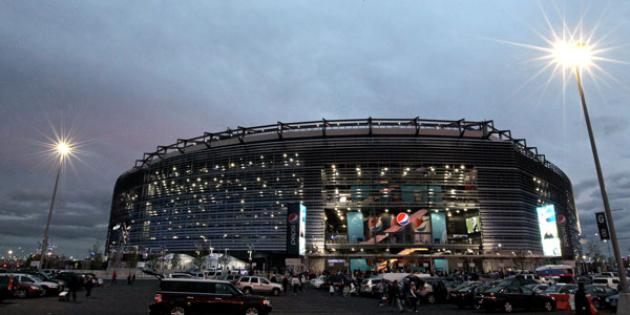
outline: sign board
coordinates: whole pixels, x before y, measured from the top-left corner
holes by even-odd
[[[607,218],[605,212],[597,212],[596,214],[595,212],[597,226],[598,228],[598,233],[600,237],[601,240],[609,240],[610,236],[608,227]]]
[[[539,227],[544,256],[554,256],[552,257],[562,256],[561,243],[558,230],[555,207],[552,203],[548,205],[542,206],[537,208]]]
[[[305,234],[307,209],[303,204],[297,203],[287,204],[287,255],[295,257],[304,256],[305,252],[306,242]]]

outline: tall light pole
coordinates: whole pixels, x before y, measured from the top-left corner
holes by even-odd
[[[58,167],[55,179],[51,201],[50,203],[48,215],[43,237],[39,266],[40,271],[43,268],[45,259],[45,253],[48,247],[48,234],[49,228],[51,221],[52,215],[57,193],[59,181],[66,157],[71,154],[73,149],[73,145],[64,141],[58,141],[54,146],[54,150],[58,157]]]
[[[628,288],[627,276],[620,250],[606,188],[603,173],[601,167],[595,140],[588,111],[582,80],[582,70],[593,63],[593,49],[585,42],[580,40],[570,39],[562,39],[556,41],[553,46],[552,55],[554,62],[563,68],[563,70],[571,70],[575,76],[582,108],[588,132],[590,143],[604,208],[608,223],[610,235],[610,239],[617,264],[621,287],[623,292],[627,292]]]

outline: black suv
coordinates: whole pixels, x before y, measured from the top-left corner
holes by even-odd
[[[160,287],[154,297],[154,303],[149,306],[150,315],[165,314],[177,315],[192,314],[233,314],[252,315],[267,314],[271,312],[272,308],[270,300],[257,296],[244,294],[228,281],[199,279],[163,279],[160,283]]]

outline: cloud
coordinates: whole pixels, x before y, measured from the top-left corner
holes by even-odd
[[[538,57],[535,52],[499,43],[495,39],[545,45],[533,29],[546,32],[546,23],[538,7],[528,3],[497,1],[471,3],[354,1],[312,3],[299,1],[249,2],[200,1],[145,3],[113,0],[97,2],[81,1],[50,4],[24,1],[0,1],[0,127],[0,188],[0,246],[12,246],[40,239],[47,211],[54,171],[42,160],[40,143],[52,125],[71,120],[81,139],[90,142],[80,163],[64,176],[51,232],[64,250],[82,252],[95,239],[105,240],[100,226],[107,223],[114,182],[146,151],[185,138],[240,125],[260,125],[283,121],[367,117],[416,117],[444,119],[493,119],[499,129],[511,129],[516,137],[523,137],[565,171],[576,185],[575,192],[580,209],[591,212],[597,208],[596,183],[582,162],[590,157],[587,139],[569,122],[582,121],[579,109],[566,104],[578,104],[574,94],[563,94],[558,81],[547,82],[546,74],[523,87],[538,69],[526,61]],[[597,143],[608,149],[604,157],[621,170],[628,157],[625,135],[630,112],[620,106],[630,103],[624,90],[601,85],[602,101],[592,92],[594,126],[607,135]],[[630,30],[630,25],[616,25],[625,19],[630,5],[619,1],[602,18],[599,29],[616,29],[606,39],[624,43]],[[623,180],[609,186],[616,204],[625,202]],[[609,68],[619,82],[630,82],[630,71]],[[567,22],[579,20],[583,12],[567,5]],[[630,61],[629,50],[617,50],[611,58]],[[597,11],[584,17],[585,24],[599,15]]]
[[[604,135],[608,136],[617,133],[622,132],[628,129],[630,122],[629,120],[622,116],[599,116],[594,119],[594,124],[599,126],[604,132]]]

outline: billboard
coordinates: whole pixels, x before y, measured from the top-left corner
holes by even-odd
[[[360,212],[347,212],[347,221],[348,241],[351,243],[362,242],[365,240],[364,235],[364,231],[363,214]]]
[[[562,256],[561,245],[558,230],[556,217],[556,213],[554,205],[546,205],[537,208],[538,220],[544,256]]]
[[[466,229],[468,234],[471,234],[480,232],[480,220],[479,216],[472,216],[466,218]]]
[[[290,256],[302,256],[305,254],[306,242],[305,234],[307,209],[303,204],[293,203],[295,204],[287,204],[287,254]]]

